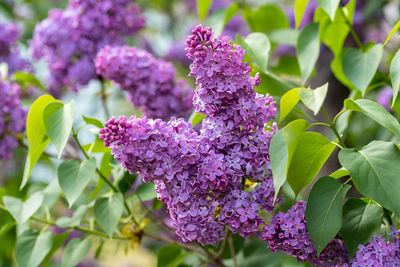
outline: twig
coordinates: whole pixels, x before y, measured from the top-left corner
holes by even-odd
[[[101,88],[100,92],[100,96],[102,101],[102,105],[104,110],[105,115],[107,119],[110,118],[110,113],[107,104],[107,97],[105,85],[104,82],[106,81],[100,76],[98,76],[99,78]]]
[[[342,8],[339,8],[340,12],[346,23],[350,29],[350,31],[355,41],[359,48],[362,48],[363,46],[362,41],[361,43],[360,39],[354,29],[352,25],[345,14]]]
[[[234,267],[238,267],[237,258],[236,260],[236,255],[233,242],[232,235],[229,235],[228,241],[230,253],[233,260],[233,263]]]
[[[230,232],[228,228],[226,231],[226,233],[224,237],[223,242],[220,249],[216,255],[215,256],[216,258],[220,258],[223,254],[225,251],[227,246],[227,242],[230,235]]]
[[[322,110],[329,123],[330,127],[334,133],[337,137],[341,146],[343,147],[347,147],[346,146],[343,141],[341,137],[336,128],[336,126],[332,121],[329,116],[325,108],[322,105]]]

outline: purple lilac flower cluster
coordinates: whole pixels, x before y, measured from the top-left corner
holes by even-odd
[[[274,191],[270,174],[268,148],[271,137],[276,129],[275,125],[269,130],[265,130],[266,123],[275,116],[274,100],[270,97],[257,96],[252,87],[259,83],[258,74],[254,79],[250,75],[250,68],[243,61],[244,51],[238,46],[233,47],[228,43],[229,39],[221,36],[214,40],[211,29],[197,26],[187,41],[188,57],[194,61],[191,67],[191,75],[196,77],[197,86],[194,97],[196,110],[207,115],[199,134],[193,130],[191,124],[179,119],[172,118],[169,122],[136,117],[111,119],[100,133],[100,137],[111,150],[117,160],[132,173],[139,172],[145,182],[154,181],[159,199],[166,203],[177,234],[185,242],[196,240],[204,244],[217,244],[222,236],[225,224],[232,232],[246,237],[252,234],[258,234],[263,223],[258,214],[260,208],[272,211],[274,207],[273,202]],[[256,186],[246,187],[247,182]]]
[[[375,237],[369,241],[368,245],[359,245],[359,249],[349,266],[353,267],[376,266],[380,266],[391,267],[400,266],[400,231],[393,231],[392,235],[393,237],[393,242],[387,242],[380,236]]]
[[[98,54],[95,60],[97,74],[118,84],[120,88],[128,92],[128,97],[135,107],[140,107],[147,117],[154,118],[168,119],[172,116],[181,117],[186,117],[191,113],[192,107],[193,90],[183,80],[175,81],[175,70],[172,64],[161,59],[156,59],[148,52],[134,47],[120,46],[105,46]]]
[[[390,112],[392,112],[391,105],[391,101],[393,94],[393,89],[390,87],[384,87],[378,94],[376,98],[376,102],[381,105],[385,108]]]
[[[93,60],[100,49],[109,44],[120,45],[124,43],[124,35],[132,35],[144,26],[144,19],[141,15],[139,9],[136,5],[132,5],[132,0],[71,0],[65,11],[56,9],[50,11],[49,17],[36,26],[31,44],[31,51],[35,59],[43,59],[48,63],[50,70],[50,89],[53,93],[57,93],[60,88],[64,86],[70,86],[75,91],[80,87],[85,85],[92,79],[96,78],[96,74]]]
[[[0,80],[0,160],[9,160],[12,156],[13,150],[17,147],[19,143],[18,139],[20,139],[25,129],[26,111],[20,104],[19,93],[20,88],[16,84]]]
[[[16,46],[16,42],[18,41],[20,33],[19,34],[19,29],[17,25],[13,23],[0,23],[0,63],[4,62],[8,65],[8,69],[9,75],[19,70],[31,70],[31,64],[26,60],[20,57],[19,52]]]
[[[268,243],[268,247],[275,252],[279,250],[289,255],[296,257],[298,261],[302,262],[307,261],[316,266],[338,266],[348,262],[348,256],[347,251],[342,241],[337,239],[332,240],[322,252],[318,258],[316,249],[308,233],[305,218],[305,210],[306,202],[300,201],[295,204],[287,213],[280,212],[272,217],[270,225],[266,225],[263,230],[263,240]]]

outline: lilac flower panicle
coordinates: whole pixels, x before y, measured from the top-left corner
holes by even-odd
[[[21,58],[16,44],[19,38],[20,33],[17,25],[13,23],[0,23],[0,63],[5,62],[8,66],[8,70],[9,74],[13,74],[14,72],[19,71],[25,70],[30,71],[32,67],[28,60]]]
[[[172,118],[169,122],[136,117],[111,119],[100,133],[100,137],[111,150],[117,160],[132,173],[139,172],[145,182],[154,181],[159,199],[166,204],[177,235],[185,242],[196,240],[203,244],[218,244],[223,235],[224,227],[247,238],[252,234],[260,235],[260,230],[264,223],[258,215],[260,208],[271,212],[274,208],[273,200],[274,192],[272,177],[269,170],[269,143],[277,127],[271,123],[276,111],[272,97],[257,95],[253,89],[259,82],[258,74],[254,78],[250,76],[251,68],[243,62],[244,52],[239,46],[232,46],[226,37],[220,36],[214,40],[211,29],[196,26],[186,43],[188,56],[193,62],[191,66],[191,76],[195,77],[197,86],[194,95],[194,105],[197,110],[207,115],[199,132],[194,131],[190,124],[181,119]],[[118,82],[127,86],[137,81],[123,78]],[[111,66],[103,69],[102,73],[115,72]],[[138,61],[137,55],[127,62]],[[142,65],[147,67],[148,60],[142,60]],[[110,60],[110,64],[119,60]],[[247,187],[247,182],[254,185]]]
[[[305,210],[306,202],[300,201],[295,204],[287,213],[279,212],[271,218],[271,224],[264,227],[262,237],[264,241],[268,243],[268,247],[275,252],[279,250],[289,255],[296,257],[298,261],[303,262],[308,261],[314,266],[339,266],[348,262],[348,253],[342,241],[338,239],[332,240],[322,252],[318,258],[316,249],[308,233],[305,218]]]
[[[113,81],[118,84],[120,88],[128,92],[128,97],[134,106],[140,107],[147,117],[167,119],[172,116],[183,117],[187,117],[190,113],[192,109],[192,103],[193,91],[183,80],[175,81],[175,70],[172,64],[161,59],[156,59],[149,53],[144,50],[138,49],[134,47],[120,46],[105,46],[98,54],[95,60],[95,64],[97,73],[105,78]]]
[[[14,150],[19,144],[19,140],[23,134],[25,127],[26,114],[26,110],[21,106],[19,96],[19,88],[16,84],[0,80],[0,149],[0,160],[7,160],[11,158]]]
[[[54,9],[49,12],[49,17],[37,24],[34,33],[33,39],[30,45],[32,54],[35,59],[43,59],[48,63],[50,71],[50,88],[53,93],[57,93],[60,88],[64,86],[71,86],[74,91],[85,85],[92,79],[97,78],[93,61],[98,51],[106,45],[119,45],[124,43],[123,37],[127,35],[134,35],[144,24],[144,19],[141,15],[139,9],[136,5],[132,5],[132,0],[70,0],[69,4],[65,10]]]

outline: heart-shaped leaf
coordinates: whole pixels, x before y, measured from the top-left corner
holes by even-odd
[[[70,241],[66,247],[64,251],[64,253],[62,259],[61,267],[73,267],[80,263],[82,261],[89,251],[91,246],[91,240],[89,239],[82,240],[78,238],[75,238]]]
[[[84,116],[83,114],[82,116],[83,120],[88,124],[95,126],[99,128],[104,128],[104,126],[102,122],[97,119]]]
[[[342,149],[339,153],[339,160],[342,166],[346,168],[349,172],[355,185],[361,194],[375,201],[384,207],[394,212],[400,218],[400,181],[399,177],[400,169],[400,152],[398,147],[394,143],[381,141],[373,141],[359,150],[352,148],[348,148]]]
[[[56,222],[57,226],[64,228],[75,226],[77,226],[81,223],[80,222],[86,211],[87,207],[86,205],[82,205],[78,207],[78,208],[74,213],[72,217],[60,217]]]
[[[255,32],[250,34],[243,40],[242,38],[238,37],[238,42],[240,45],[246,52],[250,57],[258,69],[265,72],[267,67],[269,56],[270,49],[271,47],[270,42],[268,38],[264,33],[259,32]]]
[[[336,11],[338,7],[340,0],[317,0],[318,3],[321,7],[329,16],[332,21],[333,21],[335,17]]]
[[[375,74],[381,60],[382,54],[379,50],[379,45],[377,44],[365,52],[354,48],[348,49],[344,54],[342,63],[343,65],[343,72],[355,87],[361,91],[363,95],[366,93],[368,86]]]
[[[116,227],[121,216],[123,211],[124,205],[123,197],[121,193],[117,193],[109,197],[98,198],[95,203],[94,208],[94,212],[96,220],[105,232],[111,237]]]
[[[336,235],[340,229],[342,224],[342,205],[346,194],[351,186],[346,184],[341,184],[333,178],[325,176],[321,178],[316,182],[311,191],[308,199],[305,214],[307,225],[307,229],[316,247],[318,255],[325,247]]]
[[[313,90],[309,89],[300,89],[299,91],[299,95],[302,102],[310,109],[314,112],[315,116],[319,111],[323,103],[327,93],[328,89],[328,83],[326,83],[326,84]]]
[[[301,88],[293,88],[287,92],[281,97],[280,104],[280,116],[279,121],[278,123],[282,122],[284,119],[296,105],[300,99],[299,93],[298,93]]]
[[[298,37],[296,46],[297,56],[301,70],[302,82],[304,84],[310,75],[316,63],[319,56],[320,49],[319,30],[319,23],[313,23],[309,24],[302,29]]]
[[[390,65],[390,74],[393,91],[392,106],[393,106],[396,100],[400,87],[400,49],[399,49],[393,58]]]
[[[15,249],[16,258],[18,263],[20,267],[35,267],[39,265],[46,256],[51,249],[52,245],[52,232],[46,232],[39,234],[31,230],[27,230],[18,236]]]
[[[89,160],[85,160],[80,165],[78,161],[72,160],[65,161],[58,167],[58,178],[59,184],[63,191],[68,201],[70,208],[74,202],[75,202],[91,179],[95,173],[96,169],[96,162],[95,158],[90,158]]]
[[[19,225],[25,222],[39,209],[42,204],[44,197],[44,196],[41,192],[37,192],[32,195],[24,202],[20,199],[8,196],[4,196],[3,199],[4,204],[8,210],[12,215]]]
[[[67,142],[72,128],[74,115],[73,101],[69,102],[71,103],[66,104],[59,102],[51,103],[46,106],[43,112],[43,118],[44,124],[47,134],[51,141],[55,146],[58,152],[59,159]]]

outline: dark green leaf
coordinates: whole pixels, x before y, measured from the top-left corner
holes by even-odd
[[[282,9],[275,5],[269,4],[261,7],[254,11],[247,9],[244,10],[244,15],[251,28],[253,32],[262,32],[267,34],[272,31],[278,29],[285,28],[289,28],[289,22],[285,14]]]
[[[359,244],[365,245],[372,237],[376,235],[382,222],[383,214],[382,208],[375,204],[371,201],[366,202],[359,199],[349,199],[345,204],[343,208],[343,215],[344,223],[341,230],[342,236],[351,258],[354,256],[358,249]]]
[[[61,217],[57,219],[56,223],[58,227],[65,228],[79,225],[82,218],[85,214],[87,207],[86,205],[81,205],[74,213],[72,217]]]
[[[335,144],[331,143],[326,137],[319,133],[313,132],[305,132],[299,139],[288,170],[287,180],[294,191],[296,195],[308,184],[315,178],[327,159],[335,148]]]
[[[181,253],[181,249],[179,246],[175,245],[166,245],[159,249],[158,253],[157,254],[157,266],[160,267],[170,267],[172,262],[174,262],[176,258],[178,258]],[[171,266],[175,266],[177,265],[173,265]]]
[[[157,195],[154,189],[154,184],[150,182],[148,183],[144,183],[138,186],[137,190],[136,191],[137,195],[139,196],[141,201],[146,201],[151,200],[157,197]]]
[[[80,165],[78,161],[72,160],[65,161],[58,167],[58,180],[59,184],[63,191],[67,199],[70,206],[76,201],[83,191],[86,186],[95,174],[96,168],[96,162],[95,158],[90,158],[89,160],[85,160]]]
[[[44,196],[41,192],[37,192],[33,194],[24,202],[20,199],[13,197],[8,196],[4,196],[3,199],[4,204],[8,210],[17,222],[18,224],[22,224],[28,220],[41,206],[44,198]]]
[[[17,261],[20,267],[35,267],[39,265],[46,256],[52,247],[52,232],[44,232],[39,235],[35,232],[31,230],[27,230],[17,237],[17,241],[15,251]]]
[[[109,197],[98,198],[95,203],[94,208],[95,219],[104,231],[111,237],[118,223],[123,211],[124,207],[124,202],[123,197],[121,193],[116,193]]]
[[[301,30],[297,40],[296,48],[297,54],[298,59],[302,75],[302,81],[304,84],[309,77],[316,63],[319,56],[320,45],[319,36],[319,23],[313,23],[307,25]]]
[[[368,51],[364,52],[354,48],[350,48],[344,53],[343,60],[343,72],[355,87],[361,91],[363,95],[367,92],[367,88],[373,77],[379,65],[382,55],[379,51],[379,45],[375,45],[370,49]]]
[[[307,203],[305,214],[307,225],[307,229],[313,242],[316,247],[318,255],[336,235],[342,226],[342,205],[346,194],[351,186],[346,184],[341,184],[333,178],[327,176],[319,179],[313,187],[310,193]]]
[[[324,84],[324,85],[313,90],[309,89],[300,89],[299,91],[299,95],[301,100],[305,105],[306,106],[314,112],[315,116],[319,111],[323,103],[327,93],[328,89],[328,83]]]
[[[70,133],[72,128],[74,115],[73,101],[69,102],[71,103],[65,104],[61,102],[49,103],[45,108],[43,112],[43,120],[47,135],[51,141],[55,146],[58,152],[58,157],[60,158],[64,148],[69,138]]]
[[[355,185],[361,194],[375,201],[384,207],[394,212],[400,218],[400,181],[399,177],[400,169],[400,152],[398,148],[394,143],[381,141],[374,141],[359,150],[352,148],[346,148],[340,151],[339,156],[339,160],[342,166],[348,170],[352,178]]]
[[[392,106],[393,106],[396,100],[400,86],[400,49],[399,49],[393,58],[390,65],[390,75],[393,91]]]
[[[79,238],[75,238],[70,241],[66,247],[63,254],[61,267],[73,267],[80,263],[82,261],[89,251],[91,246],[91,240],[87,239],[82,240]]]

